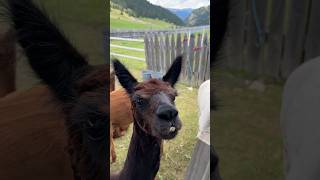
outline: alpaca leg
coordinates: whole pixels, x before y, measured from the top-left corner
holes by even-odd
[[[124,132],[123,134],[120,128],[121,127],[114,127],[113,132],[113,138],[118,138],[124,135]]]
[[[15,43],[14,39],[13,32],[14,31],[10,30],[5,33],[4,34],[0,33],[0,45],[1,43],[0,50],[0,97],[2,97],[16,90],[15,83],[15,78],[16,64]]]
[[[110,139],[111,145],[111,152],[112,162],[115,162],[116,160],[116,154],[114,145],[113,138]]]
[[[111,124],[110,129],[110,149],[111,161],[112,163],[116,161],[116,156],[114,144],[113,139],[113,129]]]
[[[111,73],[110,71],[110,92],[114,91],[115,89],[115,74],[113,70]]]
[[[161,142],[160,151],[160,159],[162,157],[163,153],[163,145],[164,141]]]

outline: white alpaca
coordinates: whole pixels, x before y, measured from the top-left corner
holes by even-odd
[[[304,64],[292,73],[288,79],[285,86],[282,101],[281,122],[284,138],[284,153],[286,168],[285,172],[286,176],[286,180],[320,180],[320,57],[314,58],[316,59],[311,60]]]

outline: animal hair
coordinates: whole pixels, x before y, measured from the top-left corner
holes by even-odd
[[[221,50],[227,29],[228,19],[230,7],[229,0],[214,0],[211,5],[212,9],[212,15],[211,13],[212,19],[211,23],[212,33],[211,31],[212,41],[211,45],[212,47],[212,58],[210,64],[210,68],[212,72],[215,68],[221,54]],[[218,163],[219,165],[219,159],[213,148],[213,144],[210,147],[210,152],[211,162],[210,171],[211,179],[220,180],[221,178],[219,174]],[[213,110],[217,110],[217,101],[218,101],[215,95],[214,87],[210,87],[210,109]]]
[[[216,69],[219,62],[220,56],[221,58],[222,51],[221,51],[227,28],[229,12],[229,0],[214,0],[212,3],[211,8],[212,6],[212,11],[211,18],[212,16],[211,25],[211,30],[212,28],[211,37],[212,41],[211,42],[212,49],[212,53],[210,61],[210,66],[211,74]],[[213,88],[210,88],[210,109],[215,110],[217,110],[220,105],[221,104],[218,105],[219,100],[217,98],[215,94],[215,88],[211,87]],[[217,84],[213,83],[211,84],[215,85]]]

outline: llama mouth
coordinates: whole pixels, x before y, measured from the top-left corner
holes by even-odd
[[[178,133],[178,129],[175,127],[170,127],[168,132],[164,134],[165,133],[161,134],[161,138],[164,139],[169,140],[175,138],[175,137]]]

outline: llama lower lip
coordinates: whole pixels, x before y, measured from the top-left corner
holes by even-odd
[[[169,130],[168,134],[163,134],[162,137],[164,139],[168,139],[166,140],[172,139],[176,136],[178,132],[176,128],[175,129],[175,130],[171,132]]]

